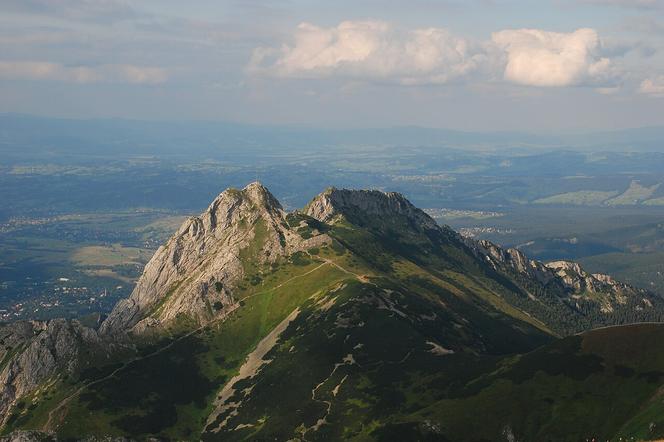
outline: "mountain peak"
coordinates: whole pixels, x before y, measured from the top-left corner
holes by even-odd
[[[175,322],[178,318],[187,317],[201,323],[223,316],[239,306],[233,295],[235,290],[248,275],[247,267],[272,264],[281,257],[319,245],[324,239],[322,235],[305,239],[290,229],[286,220],[286,213],[277,199],[260,182],[254,182],[241,189],[229,188],[218,195],[202,214],[188,218],[168,241],[158,249],[145,268],[130,297],[119,302],[101,327],[102,333],[152,330]]]
[[[332,222],[339,216],[343,216],[354,222],[359,217],[381,217],[404,216],[420,227],[428,230],[440,228],[437,224],[429,215],[417,208],[405,197],[401,194],[396,192],[385,192],[378,190],[362,190],[340,189],[331,186],[313,199],[304,209],[306,214],[322,222]]]
[[[240,189],[230,187],[219,194],[208,207],[207,212],[214,211],[219,207],[229,204],[234,205],[246,201],[260,208],[264,208],[270,210],[282,210],[282,206],[279,202],[264,185],[257,181],[255,181]]]
[[[198,236],[217,231],[222,235],[225,229],[230,228],[237,220],[239,213],[248,211],[267,212],[273,215],[283,211],[281,204],[260,182],[256,181],[246,186],[242,189],[229,188],[220,193],[212,202],[203,213],[198,216],[191,217],[181,225],[178,234],[189,232],[192,236]]]
[[[246,186],[241,190],[241,193],[254,202],[258,204],[263,205],[269,208],[283,209],[279,202],[263,184],[258,181],[254,181]]]

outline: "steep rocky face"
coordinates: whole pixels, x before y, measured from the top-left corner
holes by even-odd
[[[233,297],[233,290],[245,274],[243,259],[243,253],[251,249],[260,263],[271,263],[281,257],[312,246],[312,241],[307,241],[293,231],[286,222],[286,215],[280,204],[268,190],[259,183],[253,183],[241,190],[229,189],[221,193],[201,215],[188,219],[165,245],[159,248],[147,265],[134,290],[129,298],[118,303],[100,329],[103,334],[130,331],[139,333],[173,323],[179,318],[192,319],[200,324],[227,314],[237,306]]]
[[[547,268],[551,269],[563,282],[568,288],[576,293],[591,292],[615,293],[619,295],[630,295],[639,291],[628,285],[617,281],[608,275],[602,274],[590,274],[583,269],[578,263],[567,261],[554,261],[546,264]]]
[[[341,214],[352,220],[356,220],[366,217],[385,217],[392,218],[396,216],[403,216],[412,221],[414,225],[422,229],[436,230],[440,227],[429,215],[417,208],[401,194],[394,192],[383,192],[376,190],[354,190],[330,188],[314,198],[303,211],[309,216],[323,222],[331,222]]]
[[[578,263],[567,261],[557,261],[545,263],[530,259],[517,249],[511,248],[505,249],[488,241],[467,239],[466,243],[475,253],[492,266],[496,270],[518,275],[522,277],[561,299],[569,302],[571,306],[580,308],[578,302],[583,301],[596,304],[601,313],[612,313],[618,308],[631,304],[632,310],[652,309],[653,304],[662,304],[661,298],[646,291],[615,280],[608,275],[587,273]]]
[[[7,410],[17,399],[33,391],[44,382],[63,374],[72,374],[79,368],[81,352],[83,348],[102,350],[102,341],[96,331],[82,325],[77,321],[67,321],[62,318],[46,322],[36,321],[13,323],[0,328],[0,335],[4,353],[0,378],[0,423],[4,423],[8,417]]]
[[[556,279],[556,275],[544,264],[538,261],[528,259],[520,250],[513,248],[503,248],[487,240],[478,240],[466,239],[465,241],[476,254],[481,257],[495,269],[511,269],[517,273],[522,274],[544,285],[548,284]]]

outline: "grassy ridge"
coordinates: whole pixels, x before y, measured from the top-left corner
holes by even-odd
[[[66,414],[57,432],[64,437],[72,437],[83,434],[97,434],[116,435],[124,434],[143,435],[151,434],[175,438],[189,438],[200,432],[215,394],[227,379],[233,376],[245,357],[263,336],[306,299],[323,288],[348,276],[333,266],[312,262],[304,267],[285,263],[278,277],[266,279],[259,289],[250,285],[251,289],[239,295],[244,306],[225,321],[179,341],[166,351],[132,363],[114,376],[86,389],[67,405]],[[21,427],[38,429],[44,424],[47,411],[53,407],[54,401],[42,401],[23,421]],[[147,355],[177,337],[171,337],[141,350]],[[79,381],[68,387],[68,383],[62,384],[53,394],[58,397],[67,396],[60,391],[70,391]]]
[[[371,295],[371,288],[354,285],[339,293],[334,307],[324,314],[310,308],[289,328],[290,332],[270,356],[274,361],[243,387],[252,389],[252,393],[243,397],[239,415],[231,419],[228,431],[213,440],[242,440],[305,437],[309,440],[393,440],[397,436],[403,440],[502,440],[512,435],[519,440],[564,441],[587,440],[654,439],[664,435],[664,424],[658,392],[664,373],[663,351],[652,357],[651,345],[664,337],[664,326],[633,327],[621,343],[623,327],[566,338],[522,356],[491,357],[462,354],[435,357],[423,343],[430,337],[411,323],[382,310],[363,310],[361,299]],[[330,334],[340,313],[336,306],[353,302],[360,304],[355,312],[366,321],[364,327],[352,327],[343,333]],[[628,342],[642,341],[644,348],[630,349]],[[278,381],[292,375],[299,379],[296,384]],[[352,353],[354,363],[344,363]],[[326,423],[313,429],[322,418]]]
[[[180,440],[277,440],[295,438],[313,440],[491,440],[512,435],[523,440],[577,440],[595,436],[610,438],[618,435],[657,434],[659,402],[651,399],[664,378],[664,354],[644,355],[664,334],[664,327],[632,328],[620,339],[617,327],[556,341],[549,325],[523,309],[518,297],[527,299],[517,281],[481,263],[453,232],[421,230],[407,219],[369,219],[355,213],[356,219],[325,227],[331,243],[268,264],[260,259],[267,229],[257,222],[251,244],[242,251],[245,275],[233,293],[240,306],[225,319],[197,328],[185,319],[157,340],[141,341],[135,358],[99,364],[72,379],[62,379],[45,391],[8,428],[40,429],[48,423],[65,439],[85,434],[151,436]],[[297,308],[299,313],[264,357],[265,363],[255,376],[236,381],[229,399],[237,408],[222,410],[215,422],[223,425],[219,433],[205,432],[207,419],[216,409],[216,395],[238,372],[250,352]],[[301,233],[307,236],[316,233],[306,227]],[[307,219],[294,219],[299,229]],[[630,345],[632,339],[643,343],[642,347]]]

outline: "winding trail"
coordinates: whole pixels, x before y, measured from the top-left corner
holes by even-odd
[[[301,278],[310,274],[314,272],[327,264],[333,264],[333,262],[325,260],[326,261],[314,268],[306,272],[299,275],[294,276],[272,288],[252,294],[238,300],[243,301],[258,296],[263,295],[280,288],[296,279]]]
[[[306,440],[306,434],[310,431],[317,431],[323,425],[327,423],[327,418],[331,412],[332,408],[332,402],[324,399],[319,399],[316,397],[316,393],[320,387],[322,387],[336,372],[339,367],[351,365],[358,365],[354,359],[352,354],[349,354],[344,357],[340,363],[336,363],[333,369],[327,378],[326,378],[314,387],[311,392],[311,397],[313,401],[325,404],[326,406],[326,411],[325,415],[317,420],[316,424],[303,430],[301,434],[304,440]],[[331,392],[333,396],[336,396],[340,387],[344,383],[348,376],[347,374],[335,387]]]
[[[57,406],[48,413],[48,421],[42,426],[42,431],[48,431],[53,421],[55,414],[65,406],[75,397],[79,395],[85,389],[108,380],[133,363],[142,360],[155,356],[167,350],[177,343],[198,333],[214,323],[221,322],[230,316],[231,313],[239,307],[239,303],[231,304],[231,309],[223,316],[206,323],[191,331],[178,337],[170,342],[166,345],[146,355],[135,357],[125,362],[119,367],[106,376],[89,382],[82,385],[71,394],[60,401]]]
[[[73,399],[79,395],[86,389],[90,387],[106,381],[125,369],[134,362],[140,361],[157,355],[169,349],[177,343],[192,336],[217,323],[222,322],[232,314],[240,305],[239,301],[243,301],[255,297],[267,294],[282,287],[296,279],[304,277],[316,271],[327,264],[331,264],[349,273],[348,271],[337,265],[332,261],[326,260],[318,266],[304,273],[292,277],[276,286],[264,291],[258,292],[240,299],[229,307],[231,307],[224,315],[205,323],[193,330],[177,337],[173,341],[149,354],[141,356],[137,356],[125,362],[119,367],[107,375],[84,384],[60,401],[57,406],[48,413],[48,418],[46,422],[42,427],[42,431],[48,431],[53,424],[56,414],[61,410]]]
[[[328,263],[345,273],[355,276],[360,282],[367,283],[375,286],[376,284],[370,282],[367,276],[358,274],[347,269],[340,265],[335,261],[324,258],[320,258],[322,259],[327,263]]]

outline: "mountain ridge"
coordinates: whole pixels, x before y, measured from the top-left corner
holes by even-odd
[[[260,244],[257,259],[270,265],[279,259],[332,241],[326,234],[309,226],[304,216],[321,223],[335,224],[341,219],[367,227],[399,216],[408,223],[402,230],[415,229],[416,233],[443,233],[447,239],[468,246],[475,255],[489,260],[494,270],[505,270],[506,265],[545,287],[552,287],[568,296],[580,296],[585,292],[606,294],[599,301],[605,314],[612,312],[616,306],[625,304],[627,296],[643,296],[642,308],[648,308],[660,299],[645,291],[613,281],[610,277],[600,276],[601,280],[584,272],[578,264],[561,261],[547,264],[529,259],[516,249],[503,249],[489,242],[464,239],[448,227],[439,225],[427,214],[414,206],[401,194],[374,190],[354,190],[330,188],[313,198],[302,211],[285,212],[276,198],[261,183],[255,182],[240,190],[230,189],[221,193],[200,216],[188,218],[164,247],[160,247],[148,264],[131,296],[119,303],[99,329],[103,335],[127,329],[140,333],[176,320],[181,315],[187,315],[199,325],[216,316],[223,316],[236,307],[231,293],[246,273],[240,255],[258,235],[264,243]],[[295,233],[286,219],[290,216],[297,224],[296,229],[307,228],[318,234],[313,238],[303,238]]]
[[[245,272],[241,260],[241,251],[257,236],[257,230],[250,227],[256,223],[261,223],[259,235],[266,241],[261,247],[261,260],[270,263],[279,257],[313,246],[315,242],[300,239],[283,227],[286,215],[281,205],[271,193],[257,181],[240,190],[230,189],[221,193],[201,215],[187,219],[165,246],[160,247],[147,265],[132,294],[127,300],[120,302],[102,325],[101,332],[107,334],[130,328],[142,331],[158,326],[160,322],[172,322],[179,314],[192,315],[197,323],[201,323],[214,317],[216,311],[222,316],[235,307],[231,294],[233,288]],[[193,272],[194,280],[184,284],[185,278],[191,281]]]
[[[380,421],[397,412],[381,402],[401,382],[408,390],[416,384],[396,373],[413,376],[418,367],[433,377],[443,376],[439,395],[454,397],[455,382],[501,369],[496,363],[512,365],[518,356],[557,342],[557,336],[571,336],[595,327],[664,318],[664,300],[601,275],[590,275],[573,262],[543,263],[529,259],[516,249],[504,249],[487,241],[472,241],[437,223],[400,194],[330,188],[317,196],[302,211],[285,212],[275,197],[258,182],[241,189],[229,189],[221,193],[199,216],[189,218],[152,257],[129,299],[120,302],[97,331],[70,322],[15,324],[2,329],[7,341],[20,349],[2,354],[4,387],[0,403],[4,431],[21,428],[54,431],[64,436],[122,434],[186,439],[197,433],[205,440],[246,438],[255,431],[262,437],[320,438],[341,436],[342,411],[350,406],[340,399],[364,402]],[[43,351],[60,356],[43,373],[34,370]],[[366,421],[352,419],[346,423],[371,440]],[[269,397],[284,397],[283,406],[268,407]],[[73,330],[57,345],[58,329]],[[184,383],[183,389],[167,380],[175,376]],[[19,371],[29,375],[19,382],[12,374]],[[366,391],[362,399],[352,397],[352,391]],[[83,417],[94,412],[94,425]],[[262,414],[275,416],[261,423]],[[468,363],[476,367],[461,374]]]

